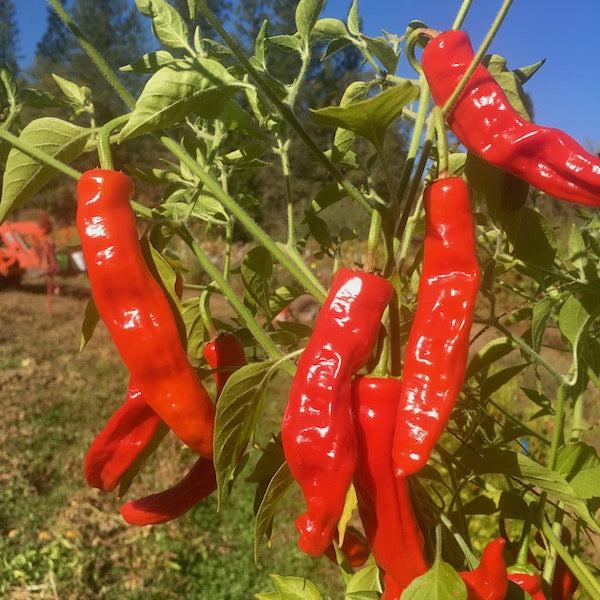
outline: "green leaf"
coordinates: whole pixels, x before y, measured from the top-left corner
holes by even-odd
[[[223,121],[225,128],[231,131],[237,131],[244,134],[249,135],[256,139],[267,139],[265,131],[261,128],[247,111],[242,108],[233,100],[229,100],[226,104],[220,116],[220,120]]]
[[[268,38],[268,42],[285,50],[289,51],[298,52],[302,52],[302,43],[299,37],[291,35],[278,35],[276,36],[272,36]]]
[[[295,299],[304,293],[303,288],[298,284],[294,284],[289,286],[282,286],[276,289],[269,298],[269,313],[273,315],[277,315]]]
[[[79,352],[81,352],[85,347],[92,337],[94,331],[96,326],[101,319],[93,299],[91,297],[86,306],[83,320],[81,328],[81,335]]]
[[[204,327],[201,315],[200,297],[193,297],[185,300],[182,305],[182,316],[186,331],[187,345],[187,353],[194,358],[198,358],[202,347],[205,341],[204,334]]]
[[[505,336],[496,338],[484,345],[470,361],[467,368],[465,379],[469,379],[475,375],[479,374],[483,375],[494,363],[510,353],[514,348],[514,344]]]
[[[294,481],[289,470],[288,464],[284,462],[274,474],[267,487],[256,513],[254,532],[254,541],[253,543],[255,564],[258,564],[259,550],[262,539],[267,535],[270,530],[275,512],[278,505]]]
[[[522,84],[526,83],[545,63],[545,58],[533,64],[513,70],[513,72],[518,81]]]
[[[341,20],[333,18],[324,18],[317,21],[311,32],[311,38],[315,41],[324,41],[347,37],[349,34],[345,24]]]
[[[442,561],[438,561],[433,565],[429,571],[413,580],[403,593],[400,600],[467,600],[467,592],[465,584],[455,571],[449,564]]]
[[[522,364],[506,368],[499,371],[484,380],[481,387],[481,397],[482,401],[487,400],[490,396],[512,380],[524,369],[530,364],[528,363]]]
[[[215,421],[214,460],[218,486],[218,503],[220,508],[224,497],[227,483],[253,431],[260,412],[269,381],[274,374],[273,361],[265,361],[249,364],[235,371],[228,380],[221,394],[217,407]]]
[[[348,25],[348,29],[352,34],[356,36],[360,35],[360,21],[358,11],[358,0],[353,0],[352,4],[350,8],[347,20]]]
[[[362,35],[362,39],[366,42],[368,50],[377,58],[385,70],[389,73],[394,74],[397,69],[399,57],[387,41],[382,37],[378,37],[374,38]]]
[[[29,107],[37,109],[57,108],[61,108],[69,106],[66,102],[60,99],[48,92],[39,89],[31,88],[24,88],[18,92],[18,101],[22,104]]]
[[[295,14],[295,19],[297,30],[301,37],[306,40],[309,38],[311,31],[316,23],[325,5],[325,0],[300,0],[297,6]]]
[[[270,576],[274,583],[280,596],[281,600],[322,600],[322,597],[314,583],[307,579],[296,577],[287,577],[271,574]]]
[[[16,148],[12,148],[8,155],[2,183],[2,194],[0,200],[0,223],[4,220],[9,212],[17,208],[36,193],[58,173],[52,168],[35,160]],[[70,163],[74,160],[84,151],[90,131],[68,122],[52,117],[43,117],[30,122],[22,131],[20,137],[21,141],[65,163]]]
[[[563,503],[574,511],[595,531],[600,533],[600,528],[591,515],[587,506],[583,499],[579,498],[574,489],[563,476],[537,463],[523,454],[508,450],[494,449],[480,450],[480,454],[469,459],[476,474],[499,473],[513,477],[519,478],[530,484],[539,488]]]
[[[513,255],[524,262],[535,266],[539,266],[547,270],[551,269],[556,255],[557,243],[553,226],[544,215],[528,207],[524,207],[518,211],[506,214],[502,224],[513,247]]]
[[[328,224],[321,218],[309,212],[306,215],[305,220],[308,226],[311,235],[322,247],[329,248],[332,246],[333,242],[331,233]]]
[[[254,597],[258,600],[280,600],[281,598],[278,592],[276,591],[272,591],[274,592],[265,592],[257,593]]]
[[[571,346],[574,351],[577,349],[578,343],[582,333],[590,318],[590,312],[582,302],[575,296],[569,295],[561,307],[557,319],[557,323],[560,330]]]
[[[556,472],[564,476],[576,493],[582,498],[587,499],[600,497],[600,459],[596,449],[582,442],[569,443],[559,448],[557,455]]]
[[[383,139],[388,128],[401,114],[404,107],[418,96],[418,88],[407,81],[400,85],[392,87],[371,98],[342,107],[326,107],[318,110],[310,109],[311,115],[316,124],[323,126],[346,128],[367,139],[378,149],[383,148]]]
[[[132,63],[121,66],[118,70],[125,72],[153,73],[160,69],[160,68],[177,60],[171,53],[165,50],[157,50],[159,51],[147,53]]]
[[[51,75],[63,93],[73,104],[82,106],[90,102],[90,90],[85,86],[81,86],[56,74]]]
[[[240,267],[240,270],[245,290],[259,307],[271,318],[272,316],[269,311],[270,305],[270,283],[273,270],[272,256],[266,248],[262,246],[257,246],[249,251],[246,255]]]
[[[577,269],[581,278],[585,280],[586,278],[586,271],[588,264],[587,251],[587,247],[582,234],[578,226],[574,223],[572,223],[569,235],[568,246],[570,260]]]
[[[359,600],[372,598],[372,592],[381,592],[380,578],[379,569],[375,561],[371,561],[368,565],[356,572],[350,579],[346,588],[345,600]]]
[[[550,297],[546,297],[536,303],[533,309],[531,329],[532,347],[537,353],[541,348],[544,333],[546,329],[547,322],[553,311],[557,303],[557,299]]]
[[[204,118],[216,118],[222,111],[226,103],[239,87],[245,85],[234,79],[221,64],[211,58],[197,58],[194,63],[181,61],[162,67],[147,82],[127,123],[120,133],[118,140],[122,141],[158,129],[171,127],[192,113]]]
[[[154,34],[159,41],[166,46],[176,48],[187,48],[189,33],[186,23],[176,9],[165,0],[147,0],[145,3],[146,6],[144,15],[152,18],[152,26]]]
[[[358,506],[358,501],[354,485],[351,483],[346,493],[344,507],[338,523],[338,541],[340,546],[342,546],[348,524],[353,514]]]

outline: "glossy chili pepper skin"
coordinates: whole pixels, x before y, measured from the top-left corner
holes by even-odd
[[[391,577],[388,573],[384,573],[383,580],[384,578],[384,588],[383,593],[380,600],[400,600],[403,592],[405,588]]]
[[[461,578],[464,582],[467,588],[467,600],[504,600],[507,592],[508,584],[508,576],[503,552],[506,541],[502,538],[498,538],[488,543],[484,550],[478,567],[471,571],[461,572],[458,573]]]
[[[96,307],[132,377],[149,405],[183,442],[204,457],[211,458],[215,407],[187,359],[170,306],[162,290],[147,267],[141,252],[134,216],[129,203],[133,190],[133,182],[123,173],[108,170],[96,169],[84,173],[78,183],[77,223]]]
[[[424,556],[424,540],[413,511],[406,478],[395,478],[391,452],[397,406],[402,383],[397,379],[358,377],[352,383],[352,405],[355,421],[358,450],[358,458],[354,481],[357,496],[359,512],[372,553],[379,567],[401,587],[407,587],[412,580],[426,572],[429,566]]]
[[[173,487],[153,495],[132,501],[124,505],[120,509],[121,514],[127,523],[140,526],[164,523],[180,516],[191,509],[199,502],[209,496],[217,487],[215,471],[211,461],[200,457],[185,478]]]
[[[424,198],[426,220],[423,265],[418,292],[417,307],[407,343],[402,374],[402,387],[393,446],[393,458],[397,476],[403,476],[415,473],[425,465],[446,424],[464,381],[471,325],[480,276],[475,249],[474,227],[468,189],[464,181],[458,178],[436,180],[426,188]]]
[[[344,268],[335,273],[328,296],[317,318],[313,333],[298,363],[282,425],[282,437],[284,452],[292,474],[302,489],[307,505],[307,511],[296,520],[296,528],[300,531],[299,546],[303,552],[316,556],[322,554],[332,540],[334,531],[343,510],[346,493],[353,475],[356,463],[356,439],[351,409],[351,377],[367,363],[380,330],[381,316],[391,297],[392,289],[388,281],[374,274],[358,272]]]
[[[513,582],[520,587],[530,595],[532,600],[547,600],[542,588],[542,581],[539,574],[521,573],[510,573],[508,576],[509,581]]]
[[[600,158],[588,153],[574,140],[562,131],[533,124],[525,119],[512,107],[503,90],[484,66],[479,65],[446,117],[447,122],[462,143],[472,152],[495,166],[520,178],[551,195],[569,201],[598,206],[600,202]],[[454,30],[441,33],[427,44],[423,53],[421,64],[436,104],[441,107],[449,99],[467,70],[474,56],[469,38],[463,31]]]
[[[217,390],[217,394],[220,394],[227,381],[233,372],[238,368],[246,364],[246,359],[243,347],[239,339],[233,334],[229,333],[225,333],[204,344],[203,355],[211,369],[222,369],[214,373],[213,376]]]
[[[141,392],[130,381],[125,402],[113,414],[104,429],[96,436],[89,449],[84,462],[84,476],[88,484],[105,492],[109,492],[116,488],[122,475],[131,465],[135,459],[150,440],[161,423],[161,419],[146,403]]]
[[[130,524],[141,526],[164,523],[174,519],[189,511],[198,503],[215,491],[217,486],[215,470],[212,462],[205,459],[199,458],[186,477],[174,486],[161,492],[132,501],[122,506],[120,510],[124,520]],[[203,353],[206,360],[211,369],[228,367],[232,369],[214,374],[217,391],[217,400],[229,376],[240,367],[246,365],[246,357],[240,340],[233,334],[225,333],[210,341],[204,346]]]

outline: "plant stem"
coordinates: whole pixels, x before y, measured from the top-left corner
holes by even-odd
[[[279,145],[277,151],[280,157],[281,166],[284,180],[287,214],[287,227],[288,239],[287,244],[289,248],[294,248],[294,223],[293,200],[288,149],[289,149],[289,139],[284,142],[279,141]]]
[[[114,130],[129,119],[129,115],[121,115],[108,122],[101,128],[97,138],[99,163],[102,168],[110,170],[114,170],[114,164],[110,144],[110,136]]]
[[[447,114],[465,87],[470,78],[476,69],[499,29],[511,5],[513,0],[504,0],[502,5],[496,17],[467,70],[461,79],[457,87],[442,108],[443,116]]]
[[[548,461],[548,467],[550,470],[554,470],[556,463],[557,453],[560,445],[563,441],[564,408],[565,390],[565,385],[561,384],[558,388],[553,430],[552,440],[550,450]]]
[[[177,228],[176,230],[180,237],[191,249],[201,266],[212,280],[218,285],[221,291],[226,297],[231,305],[260,344],[268,355],[275,360],[281,359],[283,355],[276,345],[257,322],[246,306],[239,298],[231,286],[189,232],[185,229],[181,228]],[[289,375],[293,376],[295,369],[291,363],[285,362],[282,367]]]
[[[460,29],[463,23],[467,13],[473,1],[474,0],[463,0],[462,4],[452,26],[452,29]]]
[[[56,159],[52,156],[30,145],[5,129],[0,128],[0,138],[27,155],[39,162],[45,164],[74,179],[77,181],[82,174],[68,165]]]
[[[369,273],[373,272],[375,265],[375,256],[381,235],[382,223],[382,216],[379,210],[375,209],[372,214],[367,243],[367,252],[364,267],[365,271]]]
[[[583,393],[579,393],[576,398],[573,410],[573,415],[571,433],[569,441],[572,442],[578,442],[580,439],[583,431],[584,398]]]
[[[437,178],[444,178],[448,177],[449,163],[449,156],[445,125],[442,113],[437,106],[433,108],[432,116],[435,129],[436,140],[436,144],[438,155],[438,166]]]
[[[360,192],[336,167],[321,150],[315,141],[300,122],[290,107],[279,99],[276,93],[262,76],[250,63],[243,51],[230,35],[226,31],[207,5],[205,0],[196,0],[199,10],[211,24],[243,66],[246,71],[255,81],[258,87],[267,97],[287,122],[302,140],[315,157],[318,162],[323,165],[330,174],[343,188],[350,197],[370,215],[372,208]]]
[[[136,102],[133,96],[127,90],[101,55],[85,38],[79,28],[67,13],[59,0],[47,0],[57,14],[69,30],[77,39],[79,43],[90,58],[119,96],[130,109],[134,108]]]
[[[319,302],[323,302],[326,297],[326,292],[320,283],[306,265],[295,260],[276,243],[269,236],[244,210],[235,200],[225,192],[211,174],[205,171],[179,144],[164,134],[160,140],[173,154],[187,166],[190,170],[215,197],[224,206],[234,215],[245,229],[272,254],[275,259]]]
[[[550,524],[544,519],[542,519],[541,526],[542,531],[550,543],[556,550],[567,566],[594,600],[600,600],[600,583],[589,570],[585,564],[579,557],[572,557],[557,535],[554,532]]]

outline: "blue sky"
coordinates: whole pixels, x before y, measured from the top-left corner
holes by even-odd
[[[522,67],[546,57],[546,63],[526,86],[533,99],[536,123],[563,129],[589,149],[600,149],[600,70],[597,65],[600,54],[596,29],[600,23],[600,0],[546,0],[542,1],[514,0],[513,5],[499,33],[492,44],[491,51],[506,57],[510,68]],[[435,29],[443,30],[449,27],[460,4],[459,0],[424,0],[420,1],[382,0],[359,0],[359,12],[363,20],[363,31],[369,35],[378,35],[382,29],[401,34],[410,20],[418,19]],[[45,30],[47,3],[43,0],[16,0],[18,26],[20,31],[21,64],[24,68],[31,62],[37,42]],[[463,27],[470,35],[475,48],[481,42],[500,5],[500,0],[475,0]],[[324,16],[335,17],[345,19],[350,0],[327,0]],[[405,60],[401,64],[401,73],[408,73]]]

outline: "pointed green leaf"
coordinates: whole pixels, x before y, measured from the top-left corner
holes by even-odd
[[[312,29],[317,21],[325,5],[325,0],[300,0],[297,6],[295,14],[296,27],[298,32],[303,39],[308,40]]]
[[[525,362],[524,364],[508,367],[497,372],[485,379],[481,387],[481,399],[486,400],[494,393],[513,379],[524,369],[530,364]]]
[[[159,41],[166,46],[174,48],[187,48],[189,33],[186,23],[176,9],[165,0],[149,0],[146,4],[145,12],[142,13],[152,18],[152,26],[154,34]]]
[[[573,350],[576,350],[581,335],[590,318],[590,312],[579,299],[572,295],[569,295],[561,307],[557,318],[558,326],[561,332],[569,342]]]
[[[83,320],[81,328],[81,335],[79,352],[82,351],[90,340],[92,336],[96,326],[100,320],[100,316],[94,302],[93,298],[90,298],[86,306]]]
[[[545,58],[533,64],[513,70],[513,72],[519,82],[522,84],[526,83],[545,63]]]
[[[18,101],[22,104],[29,107],[38,109],[57,108],[69,107],[69,104],[50,93],[45,91],[33,88],[23,88],[18,93]]]
[[[565,477],[575,492],[582,498],[587,499],[600,497],[600,459],[596,449],[582,442],[576,442],[567,444],[559,449],[557,454],[556,471]]]
[[[377,565],[374,561],[370,561],[366,566],[355,573],[350,579],[346,588],[345,600],[358,600],[361,598],[369,598],[369,595],[365,596],[364,593],[381,592],[380,576],[379,569]]]
[[[358,10],[358,0],[353,0],[352,4],[350,8],[347,21],[348,23],[348,29],[350,33],[356,36],[360,35],[360,22]]]
[[[153,73],[160,69],[160,68],[177,60],[171,53],[165,50],[158,50],[158,51],[145,54],[137,60],[133,62],[120,67],[119,70],[124,72]]]
[[[270,530],[272,521],[277,507],[280,502],[294,481],[291,475],[288,465],[284,462],[275,473],[270,481],[262,498],[256,514],[254,532],[254,559],[256,564],[258,564],[259,551],[261,542]]]
[[[310,109],[313,120],[319,125],[333,127],[340,127],[348,129],[370,141],[378,149],[382,148],[385,134],[388,128],[401,114],[405,106],[418,96],[418,88],[407,81],[400,85],[392,87],[371,98],[343,107],[326,107],[318,110]]]
[[[314,583],[307,579],[296,577],[284,577],[273,574],[270,576],[274,582],[281,599],[282,600],[322,600],[322,597]]]
[[[324,41],[347,37],[349,35],[345,24],[341,20],[333,18],[324,18],[317,21],[311,32],[311,38],[315,41]]]
[[[221,394],[217,407],[215,421],[214,460],[218,486],[218,505],[222,505],[227,483],[253,431],[260,412],[269,381],[274,373],[273,366],[273,360],[248,364],[234,372],[228,380]]]
[[[84,106],[88,101],[89,103],[90,91],[86,86],[81,86],[56,74],[51,75],[65,96],[74,104]]]
[[[244,85],[230,75],[226,68],[216,61],[208,58],[199,58],[193,63],[179,61],[161,68],[147,82],[126,125],[122,130],[119,137],[120,141],[158,129],[170,127],[182,120],[192,112],[203,118],[216,118],[223,109],[226,103],[239,87]]]
[[[9,211],[13,210],[30,198],[58,173],[54,169],[39,162],[13,147],[9,152],[3,177],[2,188],[2,196],[0,200],[0,223],[4,220]],[[84,150],[90,131],[68,122],[52,117],[43,117],[30,122],[21,132],[20,139],[25,143],[44,152],[65,163],[69,163],[76,159]]]
[[[581,232],[576,224],[572,223],[569,235],[568,246],[570,260],[577,269],[581,278],[585,280],[586,276],[586,269],[588,264],[587,251],[587,247]]]
[[[449,564],[442,561],[438,561],[433,565],[429,571],[413,580],[403,593],[400,600],[467,600],[467,592],[465,584],[455,571]]]
[[[267,249],[262,246],[257,246],[249,251],[243,261],[240,270],[245,290],[252,298],[257,305],[270,317],[273,317],[269,313],[270,285],[273,268],[272,256]]]
[[[584,500],[578,496],[573,488],[562,475],[539,464],[523,454],[508,450],[491,449],[480,451],[479,455],[469,460],[475,473],[479,474],[490,473],[499,473],[520,479],[547,492],[551,496],[562,502],[576,513],[595,531],[600,533],[600,527],[593,518]]]
[[[363,35],[362,38],[366,43],[369,50],[379,61],[387,73],[394,74],[397,69],[399,57],[387,41],[382,37],[373,38]]]

